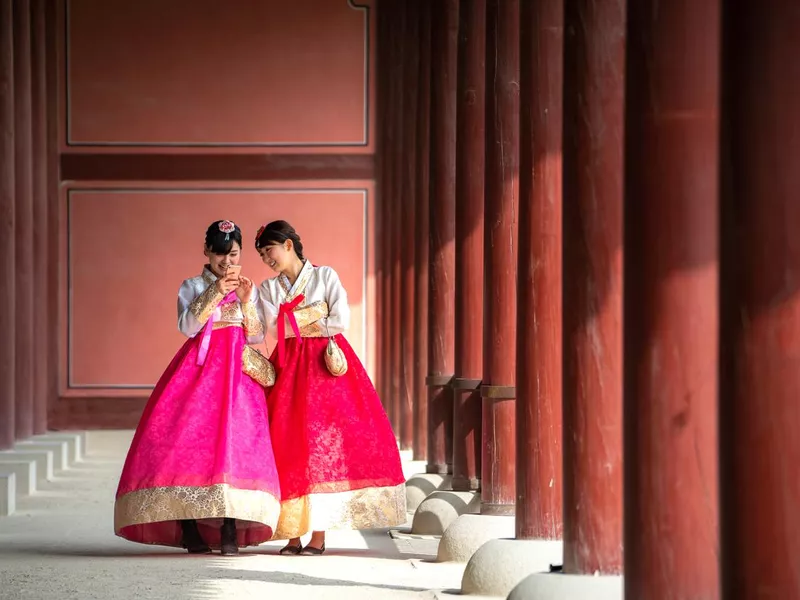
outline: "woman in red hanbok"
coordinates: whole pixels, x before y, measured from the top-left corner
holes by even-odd
[[[321,554],[325,549],[325,531],[331,529],[362,529],[393,526],[407,522],[403,471],[395,437],[379,398],[364,368],[342,333],[348,329],[350,314],[345,290],[333,268],[313,266],[304,256],[300,237],[286,221],[275,221],[260,229],[256,238],[256,247],[264,262],[279,275],[262,283],[259,289],[259,301],[266,328],[279,341],[271,358],[278,377],[267,398],[273,446],[281,487],[281,513],[274,539],[289,539],[281,554]],[[347,363],[346,372],[332,375],[325,359],[331,335]],[[299,537],[313,531],[310,542],[303,548]]]
[[[120,536],[134,542],[183,547],[191,553],[207,553],[218,547],[224,555],[237,554],[239,547],[259,544],[272,538],[280,510],[280,491],[270,439],[264,387],[243,371],[245,345],[263,339],[263,328],[258,313],[253,283],[237,271],[241,250],[241,230],[230,221],[213,222],[206,234],[205,253],[209,261],[199,276],[183,281],[178,294],[178,328],[188,338],[158,382],[144,410],[122,472],[115,503],[115,532]],[[247,371],[267,385],[266,378],[250,367]]]

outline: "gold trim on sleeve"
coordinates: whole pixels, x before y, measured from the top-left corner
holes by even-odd
[[[254,302],[249,301],[242,304],[241,305],[242,320],[245,333],[248,337],[261,335],[263,332],[263,326],[258,316],[257,310]]]
[[[217,289],[215,284],[210,284],[205,291],[192,301],[189,306],[189,311],[200,324],[205,324],[224,297]]]

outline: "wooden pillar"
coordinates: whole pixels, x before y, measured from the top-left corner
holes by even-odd
[[[387,47],[389,31],[389,25],[384,3],[377,12],[376,87],[377,117],[376,182],[375,227],[374,241],[375,245],[376,303],[375,321],[376,325],[376,386],[384,408],[386,410],[386,380],[384,359],[385,355],[384,345],[388,338],[383,326],[386,310],[384,305],[385,299],[384,281],[385,273],[385,250],[383,242],[386,236],[384,222],[386,196],[386,168],[388,147],[386,130],[388,119],[387,101],[389,96],[386,87],[389,81],[388,72],[389,68]]]
[[[720,396],[722,572],[723,597],[727,600],[800,598],[797,558],[800,547],[800,482],[796,474],[800,448],[798,400],[800,396],[800,201],[800,174],[795,165],[800,152],[800,65],[795,58],[800,50],[800,13],[792,0],[779,0],[761,5],[731,3],[725,18],[725,48],[723,120],[726,127],[722,147],[729,151],[724,176],[722,246],[722,375]]]
[[[716,408],[718,396],[718,220],[720,0],[663,3],[656,0],[642,0],[628,5],[625,165],[624,428],[624,553],[625,597],[629,599],[719,598],[718,481]]]
[[[394,385],[396,373],[396,363],[394,362],[393,315],[395,308],[393,292],[394,237],[393,232],[397,157],[399,150],[397,146],[398,85],[397,78],[397,33],[394,23],[397,12],[397,3],[387,1],[382,4],[380,10],[384,11],[388,32],[386,36],[386,60],[383,68],[386,72],[386,94],[384,130],[382,187],[383,191],[382,216],[383,234],[381,242],[383,253],[383,301],[384,311],[382,325],[384,340],[383,348],[384,402],[389,418],[396,432],[399,424],[395,419],[396,399]]]
[[[482,430],[482,403],[480,392],[483,364],[483,300],[485,145],[485,118],[486,0],[461,0],[460,11],[458,71],[456,182],[456,234],[455,277],[456,284],[455,305],[455,355],[453,451],[453,489],[459,491],[479,490],[480,486]]]
[[[48,412],[48,379],[51,367],[46,346],[52,331],[56,331],[55,323],[48,309],[49,288],[48,283],[48,245],[49,239],[47,225],[48,202],[47,135],[46,41],[45,0],[31,0],[32,56],[32,120],[33,180],[33,240],[32,248],[34,264],[34,290],[32,302],[35,317],[33,323],[36,358],[33,363],[34,433],[41,434],[47,432]]]
[[[395,129],[392,201],[390,212],[392,270],[391,307],[391,358],[392,380],[392,419],[397,437],[400,433],[404,401],[401,395],[403,362],[401,338],[403,334],[402,319],[402,306],[403,290],[402,253],[405,247],[402,223],[403,188],[404,138],[403,102],[404,56],[408,42],[405,34],[406,12],[406,2],[399,2],[394,12],[393,19],[395,38],[393,66],[393,78],[395,85],[394,96],[396,100],[391,116]]]
[[[34,434],[34,373],[33,352],[34,348],[33,307],[34,282],[33,263],[33,237],[34,229],[32,159],[31,31],[31,13],[29,0],[13,0],[14,42],[15,160],[15,300],[15,355],[16,437],[21,440]]]
[[[455,317],[454,312],[455,277],[455,170],[456,132],[456,96],[458,25],[459,0],[442,0],[433,5],[432,24],[431,187],[430,210],[430,284],[429,375],[427,379],[429,390],[429,432],[428,473],[448,473],[452,464],[452,426],[453,406],[451,382],[454,372]]]
[[[61,202],[59,193],[60,181],[58,121],[59,100],[56,92],[59,73],[59,37],[58,0],[46,0],[46,67],[47,75],[46,88],[51,91],[47,94],[48,176],[47,199],[48,205],[47,218],[48,244],[48,311],[51,316],[51,331],[58,331],[60,326],[59,311],[59,285],[61,248],[59,242],[59,234],[65,207]],[[60,337],[56,335],[49,335],[46,349],[50,371],[48,379],[48,410],[54,409],[59,399],[59,363]]]
[[[620,574],[622,569],[622,338],[623,243],[622,234],[625,35],[625,1],[598,3],[591,0],[565,0],[564,122],[563,181],[563,312],[564,336],[563,419],[564,572],[572,574]]]
[[[482,496],[481,513],[491,515],[513,515],[515,510],[515,467],[516,329],[516,273],[517,269],[519,149],[520,0],[489,0],[487,4],[486,117],[486,161],[484,307],[483,359],[484,363],[481,392],[483,400],[483,448],[481,486]]]
[[[379,285],[381,300],[381,313],[378,321],[380,354],[380,392],[384,407],[390,419],[392,418],[391,353],[391,228],[392,180],[395,150],[394,146],[393,111],[395,104],[392,94],[395,88],[393,83],[394,55],[392,25],[393,6],[387,1],[379,7],[379,55],[378,72],[381,132],[380,153],[380,204],[379,219],[380,235],[376,240],[380,254],[380,276]]]
[[[430,188],[430,138],[431,72],[431,3],[420,1],[419,62],[419,76],[417,100],[416,167],[416,197],[414,240],[415,253],[414,370],[414,389],[415,393],[414,416],[414,441],[413,452],[414,460],[428,460],[428,392],[427,385],[429,341],[429,302],[430,208],[429,200]]]
[[[2,2],[0,6],[0,88],[3,92],[0,96],[0,278],[0,302],[6,309],[0,312],[0,331],[5,332],[0,338],[0,450],[11,447],[16,437],[14,370],[15,332],[15,230],[14,225],[15,203],[14,99],[13,22],[11,2]]]
[[[416,294],[415,289],[415,245],[411,243],[409,234],[414,231],[417,186],[416,181],[416,165],[417,101],[419,70],[419,18],[420,0],[406,0],[403,7],[406,14],[402,99],[403,139],[401,189],[401,224],[403,241],[401,255],[402,283],[401,296],[401,395],[400,446],[402,450],[411,450],[413,446],[414,428],[414,408],[415,394],[414,383],[415,363],[414,359],[415,341],[415,327],[414,314]]]
[[[560,539],[562,535],[562,246],[562,173],[563,0],[539,0],[521,3],[520,36],[522,43],[520,80],[522,105],[520,151],[519,251],[517,300],[516,497],[516,538],[521,539]]]

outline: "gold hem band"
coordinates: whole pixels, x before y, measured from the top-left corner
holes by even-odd
[[[397,486],[383,487],[373,487],[333,493],[313,493],[302,497],[285,500],[281,503],[281,513],[273,540],[290,539],[301,536],[310,531],[323,531],[341,529],[356,530],[397,526],[405,524],[407,520],[405,483]]]
[[[269,492],[235,488],[228,484],[216,484],[202,487],[185,486],[159,487],[133,491],[117,499],[115,503],[115,532],[119,533],[122,529],[129,526],[166,521],[188,519],[231,518],[263,524],[274,529],[280,513],[280,501]]]

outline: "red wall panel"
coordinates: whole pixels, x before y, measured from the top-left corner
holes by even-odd
[[[67,389],[85,392],[120,390],[150,389],[184,340],[176,328],[176,292],[182,280],[200,273],[205,260],[202,251],[204,231],[210,222],[227,217],[241,225],[244,237],[243,272],[258,283],[274,275],[259,259],[251,241],[260,223],[282,217],[294,225],[302,237],[308,258],[314,263],[332,266],[339,272],[349,296],[353,321],[348,337],[361,358],[365,359],[365,309],[367,270],[365,236],[368,189],[251,189],[131,190],[117,189],[71,190],[68,194],[69,227],[67,234],[68,255],[67,342]]]
[[[144,145],[367,146],[369,113],[369,11],[343,0],[139,0],[132,2],[111,2],[107,0],[66,0],[66,133],[68,145]]]

